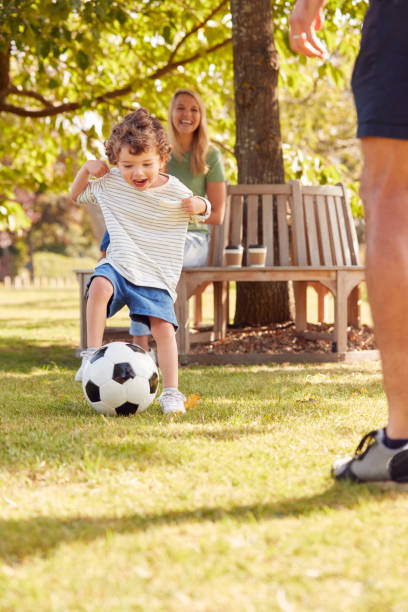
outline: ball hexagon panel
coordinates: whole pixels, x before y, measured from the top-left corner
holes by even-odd
[[[115,363],[113,367],[113,371],[112,378],[119,384],[123,384],[129,380],[135,378],[136,375],[131,364],[127,362],[123,363]]]

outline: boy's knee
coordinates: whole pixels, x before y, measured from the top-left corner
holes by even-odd
[[[155,341],[159,340],[170,339],[175,336],[174,326],[170,322],[159,319],[150,318],[150,322],[152,335]]]
[[[103,277],[95,277],[92,281],[89,290],[89,295],[100,298],[105,298],[110,299],[113,293],[113,287],[109,280]]]

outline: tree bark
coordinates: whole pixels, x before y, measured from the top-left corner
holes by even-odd
[[[274,44],[272,14],[270,0],[231,0],[236,124],[236,140],[235,151],[238,167],[238,182],[242,184],[277,183],[284,183],[284,171],[279,117],[278,88],[279,57]],[[290,316],[288,289],[287,283],[237,283],[237,301],[235,319],[235,325],[260,325],[288,320]]]
[[[0,103],[3,102],[7,95],[10,82],[10,76],[9,72],[10,68],[10,48],[8,47],[6,51],[0,51]]]

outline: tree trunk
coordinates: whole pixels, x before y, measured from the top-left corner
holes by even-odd
[[[284,172],[279,118],[278,91],[277,87],[279,67],[279,57],[274,45],[272,14],[270,0],[231,0],[235,103],[236,119],[236,140],[235,151],[238,167],[238,182],[242,184],[277,183],[284,183]],[[278,283],[237,283],[237,300],[235,319],[235,325],[259,325],[288,320],[290,316],[288,290],[287,282]]]

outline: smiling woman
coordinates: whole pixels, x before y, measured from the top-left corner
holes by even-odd
[[[217,225],[222,223],[225,210],[226,191],[225,186],[225,174],[222,156],[219,150],[209,142],[206,112],[205,106],[201,98],[195,91],[188,89],[177,89],[170,102],[168,116],[168,129],[169,141],[172,147],[171,155],[167,165],[168,172],[175,176],[191,189],[195,195],[206,196],[211,201],[212,212],[205,224]],[[206,265],[208,258],[208,243],[205,255],[198,258],[189,257],[187,248],[190,236],[188,236],[186,246],[184,262],[185,266],[199,266]],[[208,225],[201,225],[190,226],[189,231],[199,231],[208,236],[209,232]]]

